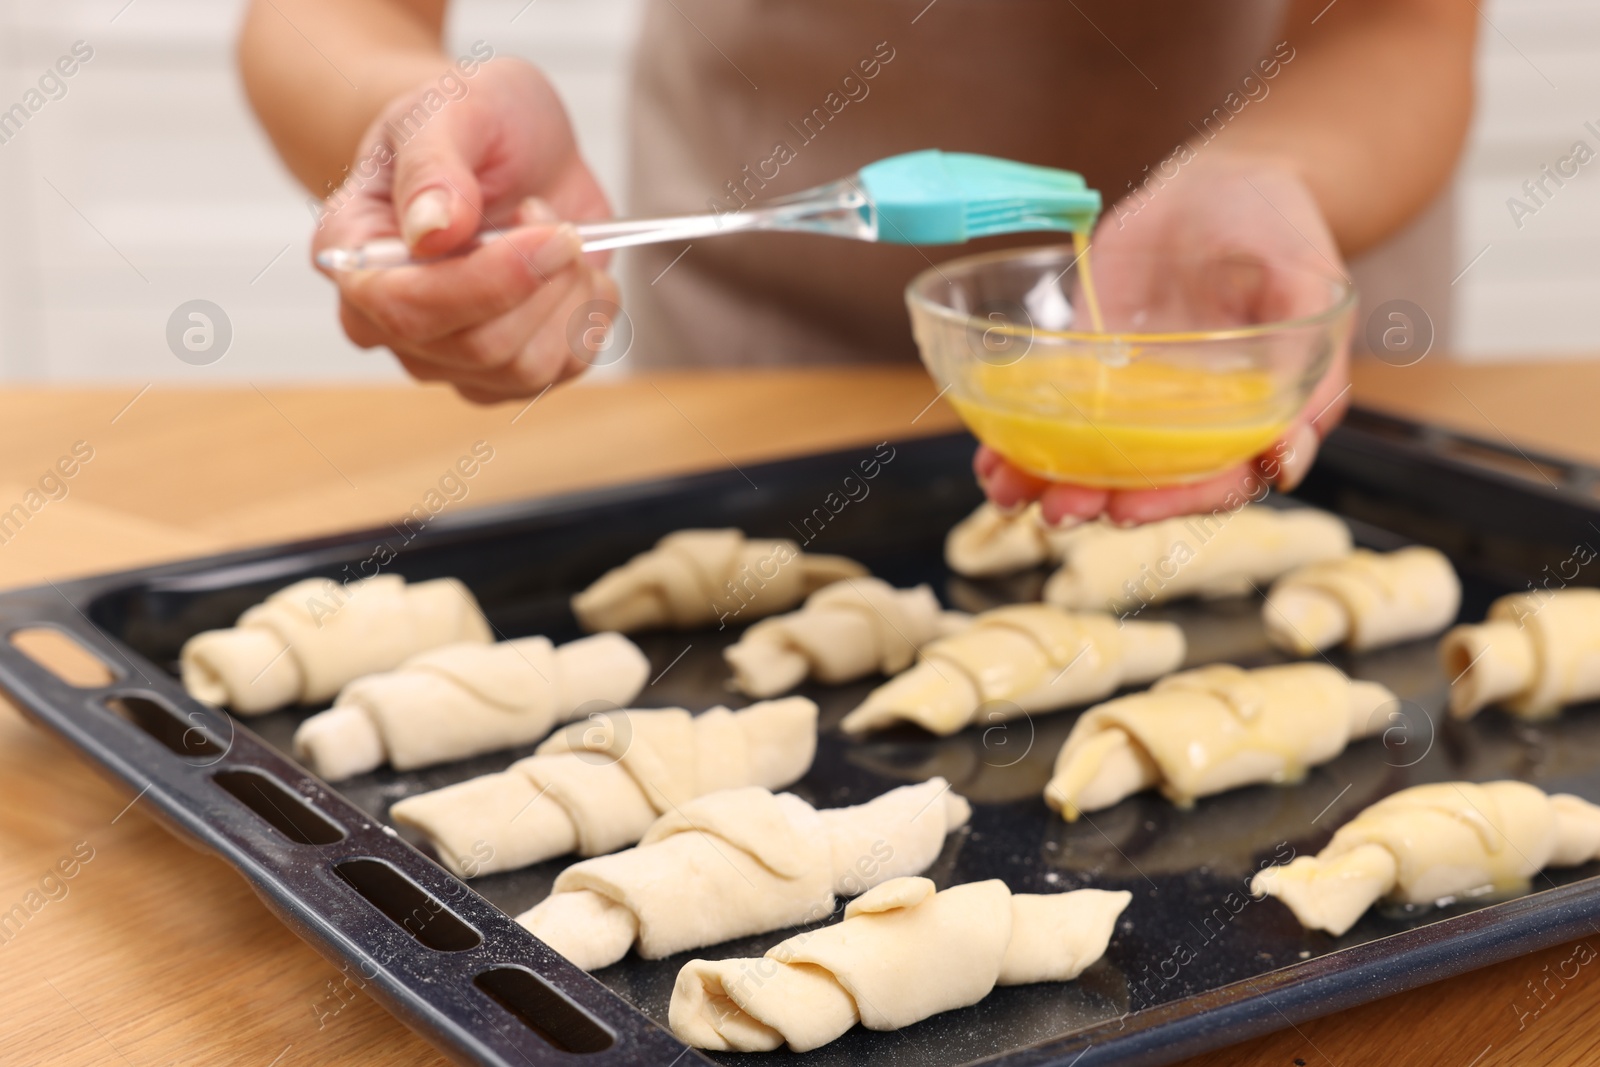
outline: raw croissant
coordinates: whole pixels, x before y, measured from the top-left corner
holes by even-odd
[[[1354,650],[1368,650],[1396,644],[1440,632],[1454,620],[1461,599],[1461,585],[1448,559],[1435,549],[1414,545],[1385,555],[1361,548],[1342,558],[1310,564],[1289,573],[1275,583],[1263,607],[1262,617],[1269,643],[1292,654],[1305,656],[1342,644]]]
[[[966,823],[971,809],[941,778],[903,787],[858,806],[819,811],[792,794],[775,794],[757,787],[723,791],[687,802],[652,825],[637,847],[577,863],[557,876],[551,895],[516,920],[582,969],[595,970],[620,960],[636,941],[641,957],[654,959],[736,938],[816,921],[832,913],[836,895],[855,895],[891,878],[923,872],[941,853],[946,835]]]
[[[1305,508],[1282,510],[1260,506],[1244,506],[1238,510],[1180,517],[1125,529],[1102,521],[1073,529],[1064,564],[1045,584],[1044,600],[1065,608],[1119,611],[1187,596],[1220,597],[1243,595],[1304,564],[1341,557],[1351,552],[1351,537],[1345,524],[1332,514]]]
[[[194,698],[244,715],[262,713],[296,703],[309,704],[330,700],[346,683],[364,675],[391,670],[412,655],[453,643],[490,643],[490,629],[471,593],[456,579],[440,579],[407,585],[399,575],[383,575],[342,585],[329,579],[307,579],[283,588],[243,613],[233,628],[202,632],[187,640],[180,653],[183,685]]]
[[[1540,721],[1557,715],[1562,706],[1600,698],[1600,589],[1564,589],[1554,592],[1511,594],[1492,603],[1485,623],[1457,626],[1441,639],[1440,654],[1446,675],[1453,680],[1449,695],[1452,716],[1469,719],[1485,706],[1498,703],[1518,717]]]
[[[1007,606],[977,615],[966,630],[925,646],[918,664],[879,687],[840,723],[845,733],[860,734],[901,721],[914,721],[935,734],[947,735],[964,728],[982,712],[986,722],[1096,701],[1125,685],[1146,683],[1179,667],[1186,651],[1182,631],[1171,623],[1123,622],[1102,614],[1072,614],[1043,604]]]
[[[1385,797],[1339,829],[1320,853],[1261,871],[1252,881],[1252,893],[1280,898],[1304,926],[1342,935],[1381,897],[1407,904],[1433,904],[1464,896],[1509,896],[1528,891],[1531,876],[1547,866],[1577,866],[1600,856],[1600,808],[1574,795],[1547,795],[1533,785],[1511,780],[1481,784],[1446,782],[1416,786]]]
[[[1058,562],[1064,557],[1074,526],[1052,527],[1044,521],[1037,502],[1010,513],[986,501],[949,531],[945,544],[945,559],[952,571],[967,577],[996,577],[1025,570],[1046,562]]]
[[[1232,665],[1212,665],[1168,676],[1148,690],[1095,706],[1080,716],[1057,758],[1055,772],[1044,793],[1046,802],[1071,822],[1082,812],[1104,809],[1137,792],[1157,786],[1173,802],[1186,807],[1198,798],[1253,783],[1298,781],[1307,768],[1334,758],[1353,740],[1377,732],[1387,724],[1375,712],[1397,698],[1381,684],[1350,679],[1330,665],[1303,663],[1244,670]]]
[[[866,577],[839,581],[814,592],[798,611],[757,622],[724,652],[738,689],[753,697],[770,697],[789,690],[810,676],[825,684],[841,684],[876,672],[895,674],[909,666],[922,644],[965,627],[970,617],[963,613],[943,612],[930,587],[923,585],[901,591],[876,578]]]
[[[887,881],[848,904],[843,922],[789,938],[758,958],[689,961],[678,974],[669,1008],[669,1026],[679,1038],[694,1047],[722,1051],[771,1051],[786,1043],[798,1053],[832,1042],[859,1022],[871,1030],[893,1031],[941,1012],[976,1004],[996,986],[1072,980],[1104,954],[1120,914],[1131,900],[1130,892],[1087,889],[1050,895],[1014,894],[998,879],[958,885],[938,893],[929,878],[907,877]]]
[[[682,709],[632,710],[593,716],[551,736],[530,756],[507,769],[402,800],[389,809],[393,822],[419,830],[434,846],[443,866],[464,877],[515,869],[574,851],[590,857],[636,843],[659,816],[709,792],[751,785],[780,790],[805,775],[815,754],[817,706],[808,699],[796,697],[754,704],[735,713],[719,706],[694,717]]]
[[[370,771],[386,762],[403,771],[530,743],[590,708],[607,711],[623,707],[637,696],[648,678],[649,661],[633,643],[618,633],[601,633],[556,647],[545,637],[531,637],[489,645],[457,644],[429,651],[406,660],[396,671],[359,678],[342,689],[333,707],[304,721],[294,735],[294,754],[324,780],[335,781]]]
[[[609,572],[572,598],[571,607],[580,624],[588,631],[614,630],[625,633],[664,627],[689,629],[715,622],[747,621],[787,610],[818,588],[845,578],[866,576],[865,567],[843,557],[802,553],[795,541],[784,539],[750,539],[737,529],[692,529],[663,536],[656,546]]]

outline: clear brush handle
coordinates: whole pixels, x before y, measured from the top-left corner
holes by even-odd
[[[851,179],[843,179],[759,206],[721,213],[583,223],[575,227],[583,243],[583,252],[593,252],[640,245],[688,240],[741,232],[764,231],[810,232],[868,241],[878,240],[877,213],[859,185]],[[382,238],[354,248],[331,248],[320,251],[315,259],[320,266],[335,271],[384,269],[459,257],[500,239],[515,230],[483,230],[470,241],[443,257],[413,258],[402,238]]]

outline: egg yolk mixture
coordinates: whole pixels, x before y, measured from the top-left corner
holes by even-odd
[[[1106,488],[1148,488],[1179,484],[1213,475],[1261,453],[1284,433],[1292,413],[1274,399],[1273,383],[1265,372],[1255,370],[1213,371],[1138,360],[1136,352],[1126,365],[1112,366],[1093,356],[1025,358],[1010,366],[977,367],[975,389],[982,401],[951,392],[950,400],[975,435],[1019,467],[1052,480]]]
[[[966,390],[951,390],[950,401],[976,437],[1025,470],[1050,479],[1097,487],[1140,489],[1174,485],[1207,478],[1258,455],[1283,434],[1292,415],[1267,372],[1255,369],[1213,370],[1143,359],[1136,345],[1109,361],[1092,355],[1058,356],[1027,355],[1011,365],[978,365]],[[1082,290],[1092,328],[1103,331],[1084,234],[1074,233]]]

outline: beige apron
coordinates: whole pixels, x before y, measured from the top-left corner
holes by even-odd
[[[637,56],[631,116],[630,214],[649,215],[737,208],[741,200],[779,196],[832,180],[884,156],[930,147],[978,152],[1081,171],[1111,204],[1184,140],[1277,43],[1282,0],[1191,0],[1138,4],[1088,0],[756,0],[648,0]],[[934,261],[1026,240],[1014,236],[954,247],[920,249],[793,234],[756,234],[695,241],[685,254],[682,242],[635,250],[624,266],[637,366],[803,364],[915,359],[901,293],[911,277]]]

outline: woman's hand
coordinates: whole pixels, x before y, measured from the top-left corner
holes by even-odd
[[[369,128],[345,185],[329,197],[313,251],[402,235],[416,256],[439,256],[460,246],[481,229],[519,227],[467,255],[430,264],[375,271],[328,272],[339,286],[341,323],[351,340],[364,347],[387,346],[416,379],[449,381],[467,399],[484,403],[532,395],[585,369],[587,350],[599,337],[593,330],[575,331],[582,342],[569,342],[569,321],[580,307],[596,299],[616,307],[617,286],[600,268],[584,260],[576,231],[558,220],[589,220],[610,216],[609,205],[577,149],[564,109],[551,86],[536,69],[518,60],[496,59],[484,64],[458,99],[443,99],[434,80],[396,98]]]
[[[1097,227],[1090,247],[1096,282],[1108,319],[1129,321],[1118,309],[1182,302],[1191,317],[1198,307],[1206,325],[1250,324],[1293,318],[1325,310],[1328,304],[1327,276],[1346,273],[1338,248],[1307,186],[1289,165],[1267,156],[1229,156],[1212,147],[1201,146],[1175,179],[1147,194],[1114,205]],[[985,445],[975,456],[975,471],[989,498],[1003,507],[1038,499],[1048,522],[1105,515],[1120,523],[1140,523],[1217,508],[1230,498],[1259,497],[1264,481],[1286,490],[1295,487],[1310,468],[1322,437],[1341,419],[1348,401],[1348,344],[1337,351],[1334,362],[1285,436],[1257,459],[1201,482],[1172,487],[1109,490],[1049,482],[1018,469]]]

